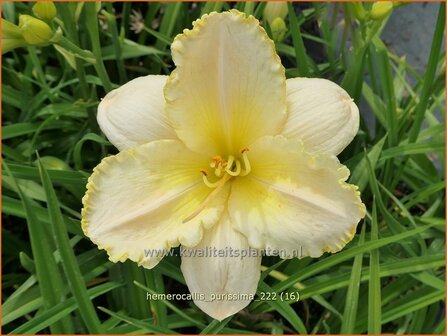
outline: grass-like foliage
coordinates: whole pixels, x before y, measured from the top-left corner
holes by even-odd
[[[441,3],[426,69],[415,71],[401,55],[395,54],[380,40],[389,16],[371,17],[372,3],[289,3],[283,36],[275,35],[277,51],[289,77],[303,76],[327,78],[341,84],[360,106],[362,118],[360,130],[353,142],[339,157],[351,170],[350,182],[359,185],[368,214],[360,223],[355,238],[341,252],[316,259],[311,258],[283,260],[274,257],[264,258],[258,292],[299,293],[300,299],[254,301],[245,310],[221,322],[213,321],[189,301],[148,301],[145,293],[188,293],[177,256],[166,257],[154,270],[144,269],[131,262],[114,264],[83,235],[80,224],[81,201],[88,176],[103,157],[117,152],[100,131],[96,121],[96,106],[105,93],[138,76],[150,74],[169,74],[173,67],[169,47],[174,37],[204,13],[235,8],[258,17],[271,36],[276,32],[262,19],[265,3],[179,3],[93,3],[57,2],[57,18],[51,21],[52,29],[61,27],[63,39],[56,48],[53,44],[20,47],[2,56],[2,120],[3,189],[2,204],[2,325],[4,333],[102,333],[107,334],[142,333],[376,333],[445,333],[445,165],[445,53],[443,49],[445,9]],[[3,2],[3,18],[17,24],[19,14],[32,14],[32,3]],[[402,9],[396,6],[390,15]]]

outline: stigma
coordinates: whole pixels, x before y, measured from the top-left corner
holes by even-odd
[[[247,156],[248,147],[240,151],[240,157],[236,158],[232,155],[229,155],[227,160],[225,160],[219,155],[212,158],[210,165],[211,168],[214,169],[214,174],[217,179],[213,178],[216,181],[211,181],[208,173],[204,170],[201,171],[203,180],[206,185],[211,188],[218,188],[224,184],[233,177],[244,176],[248,175],[251,170],[251,166]]]

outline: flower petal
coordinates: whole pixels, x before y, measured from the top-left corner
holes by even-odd
[[[349,170],[338,162],[336,156],[322,155],[312,156],[306,153],[301,142],[287,139],[282,136],[261,138],[250,149],[248,156],[253,170],[248,176],[234,179],[229,200],[229,212],[236,229],[248,238],[251,247],[260,248],[272,249],[282,257],[300,257],[305,256],[318,257],[324,252],[337,252],[353,238],[358,221],[365,216],[365,208],[359,196],[358,188],[345,182],[349,175]]]
[[[286,80],[287,92],[288,117],[282,134],[288,138],[292,139],[296,138],[302,140],[306,146],[306,150],[312,153],[322,153],[338,155],[351,142],[358,131],[359,127],[359,112],[357,106],[346,92],[336,84],[328,80],[315,78],[294,78]]]
[[[228,194],[228,188],[208,199],[211,190],[203,184],[200,171],[203,164],[208,164],[207,160],[196,154],[187,150],[181,142],[176,140],[160,140],[126,150],[114,156],[105,158],[94,170],[87,185],[87,192],[83,199],[82,224],[84,232],[99,248],[106,249],[111,260],[115,262],[130,259],[148,268],[154,267],[163,256],[162,252],[167,252],[170,248],[178,245],[193,246],[200,242],[204,229],[209,228],[219,220]],[[195,217],[189,218],[198,209],[202,209]]]
[[[233,10],[228,12],[206,14],[194,23],[193,30],[184,30],[183,34],[177,35],[171,47],[173,60],[177,68],[171,74],[165,86],[166,111],[179,138],[192,150],[211,155],[224,155],[237,153],[261,136],[280,133],[286,117],[285,86],[285,74],[273,43],[254,17]]]
[[[190,292],[196,296],[203,295],[203,300],[194,300],[195,304],[206,313],[217,320],[221,320],[240,311],[248,305],[255,294],[260,276],[260,267],[261,261],[260,252],[251,250],[255,252],[251,254],[247,240],[244,236],[233,229],[227,212],[218,224],[214,225],[210,230],[205,231],[202,241],[195,248],[183,250],[181,268]]]
[[[111,143],[121,150],[138,146],[152,141],[166,139],[177,139],[174,131],[170,125],[168,120],[164,112],[165,103],[163,93],[163,88],[168,76],[162,76],[148,75],[150,76],[139,77],[110,92],[103,98],[98,107],[97,119],[100,127]]]

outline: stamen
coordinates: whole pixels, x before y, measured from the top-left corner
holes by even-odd
[[[211,188],[216,188],[219,184],[221,180],[219,180],[215,182],[211,182],[209,181],[207,175],[208,175],[205,171],[201,170],[203,181],[205,184],[207,186]]]
[[[231,168],[233,164],[235,159],[234,156],[230,155],[228,159],[227,164],[225,168],[227,169],[225,170],[230,169],[231,169]]]
[[[248,175],[251,171],[251,166],[246,153],[249,150],[247,149],[243,149],[241,152],[244,164],[244,170],[240,175],[240,176],[244,176]]]
[[[241,172],[241,164],[239,160],[236,160],[235,162],[236,166],[236,170],[234,172],[230,170],[231,168],[231,166],[227,167],[225,170],[229,175],[234,176],[238,176]]]
[[[215,196],[221,191],[225,184],[231,177],[230,175],[226,175],[221,179],[215,183],[217,185],[215,189],[211,192],[203,202],[192,214],[185,218],[182,222],[185,223],[193,219],[201,213]],[[202,171],[204,178],[206,178],[206,172]]]
[[[211,168],[215,168],[219,167],[222,161],[222,160],[221,156],[217,155],[212,158],[212,163],[211,161],[210,166]]]
[[[247,154],[248,148],[244,148],[241,152],[244,169],[242,169],[241,160],[237,159],[231,155],[228,157],[228,161],[223,160],[219,155],[212,158],[212,161],[209,166],[214,169],[214,174],[218,177],[222,177],[215,182],[211,182],[208,178],[208,173],[204,170],[201,171],[203,180],[206,186],[214,189],[197,209],[189,216],[183,220],[183,224],[193,219],[200,214],[217,194],[221,191],[223,187],[232,177],[241,176],[245,176],[249,174],[251,170],[251,166]]]

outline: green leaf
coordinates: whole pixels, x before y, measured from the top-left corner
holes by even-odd
[[[109,141],[106,140],[100,136],[94,133],[88,133],[83,136],[81,140],[78,141],[74,147],[73,152],[73,161],[74,159],[76,169],[78,170],[82,169],[82,154],[81,156],[83,144],[87,141],[92,141],[101,145],[110,145]]]
[[[65,301],[64,292],[63,290],[64,286],[61,274],[54,258],[52,248],[54,244],[50,239],[45,230],[39,222],[31,208],[31,204],[29,199],[22,191],[20,187],[13,178],[16,189],[21,198],[26,215],[27,222],[30,239],[39,287],[43,298],[44,307],[47,311],[58,303]],[[70,319],[65,319],[61,321],[55,321],[55,323],[50,325],[53,333],[72,333],[73,327]],[[9,176],[13,177],[7,164],[4,160],[2,164]]]
[[[86,183],[87,179],[87,175],[80,172],[73,171],[57,170],[48,170],[48,173],[52,181],[64,184],[76,184],[84,187]],[[24,179],[33,180],[37,181],[40,180],[38,168],[19,164],[9,164],[10,170],[15,177],[19,179]]]
[[[32,319],[26,322],[12,331],[11,334],[35,334],[63,318],[72,312],[78,307],[75,299],[72,297],[63,302],[55,305]],[[121,284],[108,282],[109,283],[102,284],[88,290],[89,299],[91,300],[116,288],[122,286]]]
[[[114,312],[110,310],[103,307],[97,307],[102,311],[117,319],[125,322],[138,328],[142,330],[146,333],[165,334],[178,334],[178,333],[167,328],[165,328],[154,325],[152,320],[147,321],[143,321],[125,315],[121,313]]]
[[[144,274],[147,286],[153,289],[157,292],[161,293],[165,292],[165,288],[162,274],[156,269],[152,269],[150,270],[145,270]],[[166,306],[162,303],[157,300],[150,300],[151,310],[152,314],[154,318],[162,328],[167,326],[167,315]]]
[[[293,4],[292,2],[288,2],[288,13],[291,33],[295,52],[296,63],[301,77],[309,77],[310,71],[308,64],[308,59],[301,34],[300,29]]]
[[[379,254],[379,249],[373,249],[370,253],[370,275],[369,284],[368,307],[368,334],[374,334],[378,335],[381,334],[381,313],[381,288],[380,277]],[[377,214],[375,202],[373,202],[372,212],[371,241],[378,241],[378,233]]]
[[[168,53],[160,51],[158,49],[151,47],[138,44],[128,39],[124,39],[122,46],[121,44],[122,53],[121,57],[124,59],[139,58],[137,57],[157,55],[162,56]],[[104,60],[116,60],[117,58],[114,45],[110,45],[102,48],[101,52]]]
[[[345,306],[340,333],[343,334],[352,334],[354,330],[357,313],[357,309],[359,300],[359,294],[360,282],[362,267],[363,253],[359,253],[361,254],[356,255],[353,262],[349,286],[348,285],[348,290],[346,295]],[[363,225],[359,241],[359,245],[363,245],[365,238],[365,225]]]
[[[369,176],[367,168],[367,160],[364,156],[359,163],[355,167],[350,178],[350,183],[357,185],[362,192],[367,185],[369,180]],[[375,169],[377,161],[381,155],[383,146],[387,137],[385,136],[377,142],[369,151],[367,155],[370,162],[373,170]]]
[[[217,334],[226,326],[231,319],[232,318],[231,316],[221,321],[215,320],[214,320],[205,328],[199,333],[201,334],[208,335]]]
[[[28,198],[40,201],[46,201],[46,197],[43,189],[41,185],[33,181],[27,180],[21,180],[17,179],[17,180],[10,176],[3,176],[2,181],[2,185],[8,189],[12,190],[18,193],[18,189],[16,187],[16,183],[21,189],[21,190]]]
[[[396,158],[396,157],[413,155],[418,154],[426,154],[438,152],[443,152],[445,149],[445,142],[437,143],[431,142],[429,143],[414,143],[401,145],[384,150],[380,159],[382,161],[392,158]]]
[[[202,329],[206,327],[206,325],[192,317],[189,316],[180,309],[178,308],[167,300],[159,300],[162,302],[170,309],[181,317],[188,321],[192,322],[193,324]],[[151,289],[135,281],[135,285],[141,289],[142,289],[148,293],[155,294],[160,294],[158,293],[157,293]]]
[[[101,333],[102,329],[101,324],[90,299],[87,292],[83,277],[79,269],[76,258],[70,244],[66,226],[61,213],[58,200],[49,176],[46,170],[39,160],[39,169],[43,186],[46,194],[49,215],[52,226],[52,230],[61,259],[64,270],[73,295],[76,300],[82,318],[90,333]]]
[[[415,229],[405,231],[405,232],[387,237],[383,237],[378,240],[366,242],[359,246],[353,247],[319,261],[309,266],[299,273],[292,275],[288,279],[273,287],[275,291],[283,291],[292,286],[296,282],[309,277],[322,271],[330,267],[338,264],[355,256],[360,253],[362,253],[385,246],[392,243],[404,241],[406,239],[420,234],[431,227],[431,225],[426,225],[428,226],[419,227]]]
[[[414,142],[417,138],[424,118],[428,103],[432,93],[432,88],[435,75],[439,60],[441,47],[444,39],[445,25],[445,3],[441,2],[439,6],[438,16],[429,57],[426,71],[424,78],[421,96],[415,111],[415,119],[409,134],[409,138],[410,142]]]
[[[41,125],[38,123],[32,123],[27,122],[23,123],[18,123],[11,125],[4,126],[2,129],[2,140],[5,140],[33,133],[40,128]],[[71,126],[71,123],[63,121],[55,121],[46,125],[42,130],[50,130],[59,129]]]
[[[297,331],[301,334],[307,334],[307,331],[302,320],[286,301],[279,300],[269,300],[265,302],[272,307],[282,315],[293,327]],[[272,293],[276,291],[265,283],[266,282],[261,281],[259,285],[260,290],[266,293]]]
[[[54,47],[56,50],[58,52],[63,56],[72,69],[76,70],[76,59],[75,55],[71,52],[56,44],[55,43]]]
[[[440,254],[439,255],[401,259],[397,261],[382,264],[380,268],[380,277],[384,278],[394,276],[427,270],[435,270],[443,266],[444,256]],[[305,287],[300,290],[300,298],[303,300],[312,297],[330,292],[348,286],[350,282],[350,273],[337,274],[329,277],[323,275],[307,282]],[[370,276],[370,271],[369,267],[364,267],[362,270],[360,281],[365,282],[369,280]]]
[[[393,80],[390,61],[388,55],[388,51],[383,42],[376,36],[372,40],[372,44],[375,48],[375,52],[374,55],[370,51],[370,56],[374,56],[377,58],[377,66],[379,74],[378,78],[379,78],[383,94],[383,100],[385,104],[384,114],[386,119],[386,123],[388,134],[388,141],[390,146],[393,146],[397,144],[397,110],[396,99],[394,91]]]

